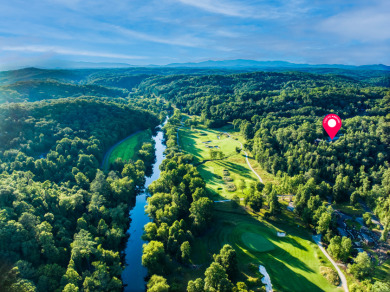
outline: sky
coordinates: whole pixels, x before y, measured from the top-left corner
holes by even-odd
[[[54,65],[56,60],[67,62],[85,62],[124,63],[136,65],[162,64],[216,60],[246,59],[263,61],[276,60],[312,64],[346,64],[350,65],[379,64],[390,65],[390,0],[278,0],[274,1],[242,0],[86,0],[0,0],[0,69],[11,66],[30,66],[38,64]]]

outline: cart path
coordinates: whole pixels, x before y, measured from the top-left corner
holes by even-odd
[[[321,235],[316,235],[312,237],[313,239],[320,249],[333,265],[338,273],[339,277],[340,277],[341,285],[345,292],[349,292],[349,291],[346,278],[345,276],[337,265],[337,264],[330,256],[322,245],[321,240]]]
[[[253,169],[250,163],[248,158],[248,154],[243,148],[243,147],[242,143],[238,141],[240,143],[242,151],[245,153],[245,158],[248,165],[251,170],[258,178],[261,183],[263,183],[263,181],[259,174]]]

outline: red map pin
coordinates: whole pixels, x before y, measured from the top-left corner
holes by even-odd
[[[328,134],[332,140],[336,135],[340,128],[341,128],[342,124],[340,117],[335,114],[328,114],[323,120],[323,126],[325,130]]]

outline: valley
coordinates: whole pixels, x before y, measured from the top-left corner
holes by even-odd
[[[127,69],[59,70],[51,71],[28,69],[0,74],[0,142],[0,258],[5,264],[0,283],[10,291],[189,291],[269,291],[270,287],[262,283],[264,272],[268,274],[273,291],[344,291],[334,267],[312,238],[320,234],[322,245],[346,277],[349,291],[378,291],[389,284],[389,147],[389,89],[361,80],[359,71],[344,75],[297,72],[241,72],[224,69],[131,68]],[[343,124],[337,140],[329,142],[321,124],[323,116],[330,112],[342,116]],[[170,116],[161,132],[155,129]]]

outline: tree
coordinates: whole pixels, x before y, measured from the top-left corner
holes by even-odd
[[[330,255],[331,255],[337,260],[341,260],[345,261],[349,255],[350,249],[352,245],[351,240],[344,236],[342,240],[339,236],[333,236],[335,237],[331,238],[330,243],[328,247],[328,251]]]
[[[154,274],[162,273],[165,269],[165,265],[167,261],[163,243],[158,241],[153,240],[148,243],[143,245],[142,265],[149,269],[149,273]]]
[[[262,182],[257,182],[256,185],[256,189],[258,192],[262,192],[265,186]]]
[[[366,226],[370,227],[372,224],[371,214],[367,212],[363,214],[363,218],[364,222],[366,225]]]
[[[263,199],[261,193],[257,192],[255,192],[249,199],[249,205],[255,212],[259,212],[261,208],[263,203]]]
[[[241,151],[241,148],[240,147],[236,147],[235,150],[238,155]]]
[[[228,278],[226,271],[219,263],[213,262],[210,266],[210,267],[206,269],[205,274],[205,283],[204,290],[207,292],[216,292],[214,291],[226,292],[231,291],[232,287],[232,284]]]
[[[167,283],[167,281],[164,277],[157,275],[152,275],[152,276],[148,282],[147,285],[147,292],[168,292],[170,287]]]
[[[76,266],[76,267],[81,268],[83,264],[84,266],[84,262],[83,260],[85,259],[87,265],[90,266],[90,259],[93,254],[96,253],[96,242],[93,241],[91,234],[87,231],[83,229],[82,229],[76,234],[75,235],[74,240],[71,244],[72,251],[71,252],[71,259],[75,262]]]
[[[243,190],[244,191],[246,187],[246,183],[244,179],[241,179],[239,183],[239,188],[242,192],[243,194]]]
[[[274,189],[271,193],[270,198],[270,212],[272,216],[274,216],[278,215],[281,211],[281,205],[279,201],[276,193]]]
[[[354,275],[355,277],[359,279],[363,279],[364,277],[369,275],[373,268],[373,265],[370,258],[366,252],[363,252],[358,254],[353,264],[349,264],[348,267],[348,272]]]
[[[79,291],[79,287],[78,287],[71,283],[68,284],[64,287],[63,292],[77,292]]]
[[[233,279],[237,272],[238,268],[238,264],[236,252],[229,244],[225,244],[218,255],[213,254],[214,262],[218,263],[223,267],[224,267],[230,279]]]
[[[348,258],[350,255],[351,250],[352,246],[352,242],[350,238],[346,237],[342,237],[341,245],[342,255],[341,253],[341,258],[343,262],[346,262]]]
[[[330,213],[326,211],[327,212],[323,212],[318,221],[317,232],[322,234],[323,235],[327,232],[330,226],[331,220],[332,219]]]
[[[75,176],[76,183],[82,188],[86,190],[90,187],[88,178],[82,173],[80,172],[78,172]]]
[[[193,226],[196,231],[201,231],[205,229],[211,221],[212,217],[213,202],[208,198],[202,196],[199,200],[195,201],[191,204],[190,211],[190,218],[192,218],[193,222]]]
[[[92,182],[90,186],[91,193],[92,192],[97,193],[103,196],[104,197],[108,197],[110,193],[110,186],[108,182],[106,181],[104,173],[100,170],[98,170],[95,178]]]
[[[210,160],[214,160],[217,159],[218,155],[218,151],[216,151],[212,149],[210,149],[209,152],[210,156]]]
[[[390,286],[389,284],[384,282],[377,281],[372,285],[371,290],[373,292],[386,292],[390,291]]]
[[[198,278],[195,281],[191,280],[188,282],[187,291],[188,292],[204,292],[204,288],[205,284],[203,280],[204,279]]]
[[[233,292],[248,292],[248,288],[247,285],[243,282],[237,282],[236,287],[233,288]]]
[[[334,199],[336,202],[340,202],[347,201],[350,199],[350,180],[348,176],[344,176],[341,174],[339,174],[336,179],[335,185],[333,187],[333,193]]]
[[[182,243],[180,248],[181,254],[181,259],[183,263],[188,263],[190,258],[191,250],[190,242],[186,241]]]

